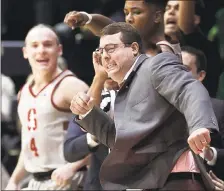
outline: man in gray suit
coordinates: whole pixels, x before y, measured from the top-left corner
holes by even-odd
[[[124,23],[114,23],[105,27],[102,32],[100,40],[100,47],[97,52],[101,54],[102,65],[110,77],[120,85],[120,89],[115,100],[114,117],[114,121],[109,118],[104,112],[94,105],[94,100],[90,96],[83,92],[78,93],[72,100],[70,110],[77,115],[76,121],[81,125],[83,129],[96,136],[98,140],[109,147],[112,150],[102,165],[100,176],[102,185],[104,189],[116,190],[129,189],[172,190],[191,187],[191,190],[204,190],[197,175],[194,171],[190,174],[195,176],[195,180],[189,180],[187,174],[175,177],[183,177],[177,180],[169,179],[171,172],[179,157],[189,149],[188,144],[195,154],[201,153],[204,147],[210,143],[210,131],[214,131],[218,130],[217,123],[207,91],[199,81],[195,80],[187,69],[181,62],[178,56],[168,52],[161,53],[156,56],[148,58],[146,55],[142,54],[142,45],[140,36],[136,30],[131,25]]]

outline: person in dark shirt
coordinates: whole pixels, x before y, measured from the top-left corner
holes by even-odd
[[[219,77],[221,73],[222,69],[221,64],[220,57],[217,46],[212,42],[207,39],[199,28],[200,20],[201,19],[199,15],[200,11],[200,6],[194,1],[173,1],[169,0],[167,4],[165,13],[164,17],[165,31],[166,35],[170,36],[174,40],[179,40],[182,46],[190,46],[203,51],[207,58],[207,74],[205,79],[203,83],[207,89],[211,97],[215,97],[217,92]]]

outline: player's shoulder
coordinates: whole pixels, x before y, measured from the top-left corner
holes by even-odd
[[[21,88],[19,90],[17,94],[17,101],[19,101],[22,95],[24,95],[25,92],[25,95],[30,95],[26,93],[30,92],[29,87],[30,89],[31,82],[30,81],[26,81],[25,84],[23,84]]]
[[[83,81],[71,73],[70,75],[66,75],[61,81],[58,85],[58,89],[66,90],[66,91],[70,89],[73,90],[71,89],[78,88],[82,88],[86,90],[88,89],[88,85]]]
[[[70,75],[72,76],[67,76],[61,81],[61,85],[78,85],[87,86],[87,84],[83,81],[77,77],[73,75],[74,76]]]

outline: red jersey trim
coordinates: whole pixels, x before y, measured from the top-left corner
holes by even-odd
[[[53,96],[56,90],[62,81],[63,80],[67,77],[71,77],[69,76],[76,77],[72,74],[67,74],[69,75],[64,76],[55,86],[52,92],[51,97],[51,102],[54,108],[58,110],[58,111],[65,112],[71,112],[71,110],[70,109],[66,109],[58,107],[54,102],[53,100]]]
[[[65,72],[68,70],[65,70],[60,73],[55,77],[46,85],[35,95],[33,92],[32,87],[33,81],[31,84],[30,82],[29,89],[29,90],[32,96],[36,98],[43,90],[55,80],[59,77]]]

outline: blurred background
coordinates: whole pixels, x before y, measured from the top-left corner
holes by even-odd
[[[91,83],[93,75],[93,70],[91,58],[92,52],[96,47],[98,43],[98,39],[77,29],[73,31],[67,28],[68,27],[62,24],[66,13],[73,10],[81,11],[85,11],[89,13],[100,13],[114,19],[115,20],[124,21],[123,11],[124,1],[122,0],[81,0],[83,1],[75,0],[19,0],[21,1],[13,0],[2,0],[1,13],[2,13],[1,32],[3,51],[4,53],[2,57],[2,73],[11,77],[15,83],[16,91],[20,89],[30,71],[29,66],[22,56],[21,48],[26,34],[31,27],[39,23],[44,23],[55,27],[61,38],[64,49],[64,54],[63,56],[66,60],[69,68],[80,78],[89,84]],[[123,14],[120,17],[119,14]]]
[[[98,43],[98,38],[85,34],[78,29],[73,31],[68,29],[62,23],[67,12],[72,11],[72,10],[85,11],[89,13],[100,13],[111,18],[116,21],[124,21],[123,9],[124,5],[124,0],[62,0],[19,0],[21,1],[13,0],[2,0],[1,13],[1,32],[3,51],[4,53],[2,57],[2,73],[10,76],[15,83],[16,91],[18,91],[25,80],[30,70],[29,66],[23,58],[21,52],[21,48],[26,34],[31,27],[39,23],[45,23],[54,26],[59,33],[64,47],[64,54],[63,56],[66,60],[69,68],[80,78],[90,84],[93,76],[93,69],[91,59],[92,50],[94,50]],[[209,0],[204,0],[204,8],[200,11],[201,17],[201,28],[204,34],[207,36],[211,28],[215,25],[216,21],[215,15],[220,8],[224,6],[224,2],[216,0],[213,1]]]
[[[68,68],[72,71],[81,79],[90,85],[94,74],[94,70],[92,64],[92,53],[98,45],[98,37],[93,36],[90,32],[78,29],[72,30],[63,23],[64,18],[67,13],[74,10],[81,11],[85,11],[89,13],[99,13],[109,17],[116,21],[124,21],[123,8],[124,4],[124,0],[54,0],[1,0],[1,36],[2,40],[1,45],[1,74],[2,88],[1,133],[2,142],[1,147],[2,173],[4,175],[1,187],[5,189],[4,183],[7,183],[7,179],[13,171],[17,162],[21,147],[20,132],[20,125],[17,114],[17,94],[26,81],[27,78],[31,71],[29,64],[23,57],[22,53],[22,49],[25,37],[29,29],[38,23],[42,23],[50,25],[54,27],[59,36],[63,46],[63,57],[59,61],[63,68]]]

